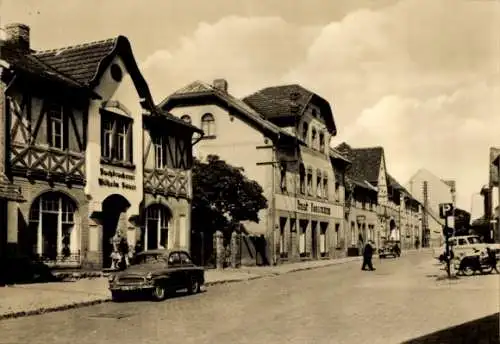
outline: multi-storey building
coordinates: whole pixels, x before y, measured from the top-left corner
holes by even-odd
[[[214,153],[232,165],[243,167],[246,175],[260,184],[269,203],[269,208],[261,211],[259,223],[244,223],[247,232],[264,237],[268,248],[264,261],[273,262],[300,259],[312,259],[335,256],[343,231],[343,212],[340,184],[333,170],[332,163],[341,165],[347,163],[340,154],[331,154],[329,143],[332,136],[336,135],[334,117],[329,103],[318,95],[298,85],[289,85],[265,88],[241,100],[229,94],[227,81],[220,79],[214,81],[213,85],[197,81],[179,90],[165,99],[159,107],[187,121],[201,126],[205,134],[194,153],[201,158]]]
[[[420,169],[412,176],[406,186],[406,188],[421,204],[424,210],[422,213],[422,245],[425,247],[439,247],[444,241],[443,232],[444,220],[439,218],[439,203],[453,203],[454,197],[454,191],[449,181],[445,181],[435,175],[426,169]],[[454,226],[451,222],[449,226]]]
[[[353,251],[367,240],[373,240],[378,248],[384,239],[400,240],[403,248],[413,247],[421,225],[421,208],[418,203],[386,170],[384,149],[380,147],[354,148],[345,143],[338,145],[337,150],[349,159],[352,164],[347,171],[347,176],[352,185],[351,190],[354,195],[353,199],[355,206],[351,206],[355,213],[349,214],[348,218],[350,229],[351,246]]]
[[[14,24],[6,26],[7,38],[1,48],[1,83],[0,101],[2,152],[5,156],[5,174],[12,184],[20,188],[20,193],[25,202],[8,201],[7,241],[12,248],[23,255],[36,256],[53,265],[89,266],[98,268],[110,266],[110,255],[113,249],[112,238],[117,235],[126,238],[130,248],[138,250],[169,246],[189,248],[189,225],[191,189],[190,177],[192,136],[198,129],[155,107],[148,86],[136,64],[128,38],[121,36],[106,40],[46,51],[33,51],[30,46],[30,29],[26,25]]]

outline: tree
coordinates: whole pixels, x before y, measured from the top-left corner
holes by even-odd
[[[212,234],[217,230],[221,230],[227,237],[241,221],[248,221],[259,222],[258,212],[268,207],[268,203],[263,194],[263,189],[256,181],[250,180],[243,174],[243,168],[235,167],[228,164],[215,155],[209,155],[206,162],[202,162],[196,159],[194,160],[192,181],[193,187],[192,214],[192,229],[196,232],[203,232],[207,234]]]

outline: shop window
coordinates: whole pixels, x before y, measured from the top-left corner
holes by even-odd
[[[132,135],[132,120],[126,117],[103,112],[101,115],[101,156],[106,159],[121,162],[127,162],[132,163],[133,146]]]
[[[319,198],[323,197],[322,184],[322,174],[320,170],[317,170],[316,177],[316,196]]]
[[[299,252],[301,257],[305,257],[307,255],[306,250],[306,237],[308,222],[307,220],[299,220],[300,233],[299,234]]]
[[[320,253],[321,257],[325,257],[327,256],[328,248],[327,241],[328,223],[324,222],[320,222]]]
[[[341,224],[337,223],[335,225],[335,244],[336,248],[340,248],[341,246],[341,240],[340,225]]]
[[[303,164],[300,164],[299,169],[300,188],[300,193],[302,194],[306,194],[306,184],[305,180],[306,176],[305,168]]]
[[[279,253],[281,258],[287,258],[288,253],[287,255],[286,236],[286,230],[287,218],[283,217],[280,217],[280,232],[279,249]]]

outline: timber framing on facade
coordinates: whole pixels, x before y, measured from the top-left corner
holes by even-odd
[[[7,229],[7,243],[0,246],[0,254],[18,254],[36,257],[54,266],[86,266],[98,268],[109,267],[111,254],[116,248],[116,240],[123,239],[129,250],[145,250],[163,247],[180,247],[189,249],[192,149],[194,133],[202,134],[201,130],[156,107],[147,84],[138,67],[129,40],[123,36],[105,40],[44,51],[35,51],[30,48],[30,28],[22,24],[6,25],[7,39],[0,42],[1,78],[0,101],[2,152],[5,163],[0,166],[11,190],[18,191],[6,200],[6,215],[1,225]]]

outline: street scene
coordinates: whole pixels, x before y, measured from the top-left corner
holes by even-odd
[[[274,2],[216,0],[212,2],[156,0],[144,4],[118,1],[76,0],[66,7],[55,7],[48,1],[0,1],[0,343],[108,343],[430,343],[500,343],[500,140],[498,135],[500,103],[499,34],[494,28],[500,17],[500,2],[492,0],[361,0]]]

